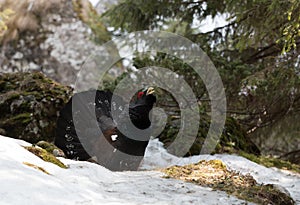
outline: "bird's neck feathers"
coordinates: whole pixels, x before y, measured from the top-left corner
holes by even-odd
[[[139,98],[133,103],[131,104],[129,108],[129,112],[131,120],[136,127],[140,129],[144,129],[148,128],[151,124],[150,120],[149,119],[149,114],[156,100],[155,96],[151,95],[146,96],[145,94],[143,97]]]
[[[150,109],[149,107],[140,105],[141,106],[136,106],[132,108],[129,108],[129,112],[130,118],[132,122],[136,127],[140,129],[144,129],[148,128],[151,124],[150,120],[149,119],[149,112],[151,111],[152,107]]]

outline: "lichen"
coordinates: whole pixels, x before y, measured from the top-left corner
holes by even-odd
[[[228,170],[223,162],[219,160],[213,160],[207,161],[203,160],[195,164],[191,164],[183,166],[173,166],[162,170],[165,174],[165,178],[173,178],[182,180],[203,186],[206,186],[216,190],[224,191],[229,194],[235,196],[240,199],[260,204],[282,204],[291,205],[295,203],[291,197],[287,194],[280,191],[279,189],[272,185],[268,185],[258,184],[254,178],[250,175],[243,175],[239,173],[234,171]]]

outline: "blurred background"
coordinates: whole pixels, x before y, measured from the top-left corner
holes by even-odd
[[[221,139],[215,153],[247,153],[278,158],[300,165],[300,78],[300,2],[296,0],[283,1],[279,0],[267,0],[263,1],[225,0],[220,1],[196,0],[147,0],[104,0],[100,1],[76,0],[0,0],[0,41],[1,45],[0,58],[0,111],[2,116],[0,120],[1,134],[34,142],[41,140],[53,141],[56,113],[71,96],[77,74],[88,57],[94,53],[101,52],[100,45],[112,39],[134,31],[147,30],[159,30],[172,32],[183,36],[198,44],[212,60],[220,74],[224,84],[228,105],[226,125]],[[158,52],[154,54],[135,55],[129,63],[125,60],[113,66],[106,75],[104,84],[100,88],[113,90],[117,83],[125,76],[135,72],[140,68],[153,65],[168,68],[175,72],[189,84],[196,96],[199,104],[201,120],[197,139],[187,155],[199,154],[201,147],[210,124],[210,105],[208,93],[202,81],[191,68],[180,60],[166,54]],[[158,106],[162,107],[168,112],[168,125],[159,138],[166,146],[173,141],[180,126],[180,112],[177,104],[170,93],[160,89],[158,99]]]

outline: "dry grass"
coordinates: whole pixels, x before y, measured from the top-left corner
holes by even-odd
[[[163,170],[166,175],[165,178],[173,178],[182,180],[197,184],[198,185],[210,187],[216,190],[224,191],[241,199],[261,204],[293,204],[295,203],[291,197],[280,191],[272,185],[266,185],[258,184],[255,180],[251,175],[242,175],[237,172],[228,170],[223,162],[219,160],[215,160],[207,161],[204,160],[197,163],[184,166],[173,166]]]
[[[23,162],[23,164],[29,166],[29,167],[33,167],[33,168],[43,172],[49,175],[51,174],[48,172],[43,168],[39,166],[32,164],[28,162]]]

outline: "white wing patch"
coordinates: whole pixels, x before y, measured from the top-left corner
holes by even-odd
[[[112,141],[116,141],[118,137],[118,135],[111,135],[111,137]]]

